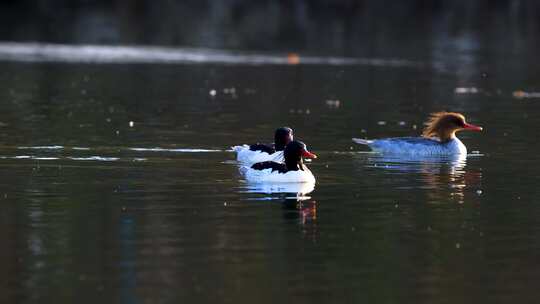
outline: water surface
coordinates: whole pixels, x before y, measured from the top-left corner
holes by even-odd
[[[538,296],[540,238],[539,176],[539,144],[533,135],[540,122],[540,99],[524,97],[515,91],[535,92],[535,81],[521,76],[536,73],[535,67],[501,62],[496,73],[493,64],[500,59],[473,55],[465,58],[480,63],[475,67],[450,64],[437,58],[398,66],[389,61],[295,64],[201,62],[79,63],[62,60],[4,61],[0,64],[0,171],[0,240],[3,248],[0,252],[0,303],[85,303],[108,302],[131,303],[251,303],[255,302],[344,303],[534,303]],[[314,188],[298,197],[293,189],[245,183],[229,146],[271,140],[274,128],[289,125],[319,158],[308,164],[318,180]],[[351,142],[352,137],[408,136],[419,134],[428,112],[447,109],[464,113],[470,122],[484,127],[485,132],[460,134],[472,155],[464,159],[406,159],[372,154]],[[264,53],[271,58],[283,58],[281,53]]]

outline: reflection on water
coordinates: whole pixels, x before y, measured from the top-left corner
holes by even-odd
[[[420,182],[416,187],[432,190],[444,189],[451,199],[459,203],[464,203],[465,196],[464,191],[468,184],[472,184],[476,186],[481,183],[482,175],[481,169],[467,169],[467,155],[435,156],[423,156],[373,153],[358,153],[355,157],[356,162],[364,167],[384,170],[404,175],[415,174]],[[431,193],[427,195],[433,194],[433,198],[437,198],[440,193]],[[406,188],[414,187],[410,183]],[[478,154],[473,154],[472,157],[478,157]]]
[[[314,222],[317,218],[317,202],[309,198],[301,199],[288,198],[283,201],[284,210],[294,211],[288,214],[287,212],[288,218],[298,218],[303,225],[304,225],[310,222]]]
[[[302,225],[317,220],[317,202],[310,197],[312,196],[306,196],[315,190],[315,183],[257,183],[245,182],[245,189],[240,191],[256,196],[248,200],[267,200],[281,202],[283,205],[285,218],[290,219],[298,219]]]
[[[245,192],[250,193],[274,194],[279,195],[287,195],[291,196],[295,198],[301,198],[310,193],[315,189],[315,183],[270,183],[272,182],[264,183],[256,183],[246,182]]]

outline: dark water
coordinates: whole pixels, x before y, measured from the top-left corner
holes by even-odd
[[[53,63],[5,63],[1,64],[0,195],[1,303],[69,303],[76,302],[165,303],[188,302],[267,303],[286,302],[453,303],[536,302],[539,275],[540,229],[538,198],[539,145],[534,134],[539,124],[539,99],[513,97],[514,90],[531,88],[515,80],[515,74],[475,75],[463,81],[458,73],[438,71],[430,67],[294,65],[96,65]],[[309,165],[317,179],[316,189],[301,201],[244,183],[228,146],[271,139],[274,127],[283,125],[293,126],[297,138],[304,140],[320,157]],[[465,160],[408,160],[387,158],[360,151],[349,139],[354,136],[378,137],[418,134],[428,112],[443,109],[464,112],[470,122],[484,126],[485,132],[460,136],[473,154]]]
[[[244,34],[240,30],[261,23],[257,13],[238,15],[238,9],[218,6],[213,12],[230,12],[210,19],[191,17],[191,27],[159,31],[146,28],[142,39],[121,32],[115,42],[130,44],[132,49],[117,50],[109,44],[87,51],[50,46],[0,44],[0,303],[453,303],[537,303],[539,298],[540,260],[540,162],[538,136],[540,106],[535,15],[515,0],[493,12],[471,5],[417,15],[416,19],[396,7],[382,26],[369,10],[380,12],[378,6],[358,7],[334,24],[319,28],[313,23],[329,16],[315,14],[310,7],[297,6],[294,13],[307,17],[287,31],[292,15],[276,27],[266,23]],[[289,125],[319,158],[308,164],[318,181],[312,192],[299,198],[277,186],[247,184],[242,177],[229,146],[271,140],[275,127]],[[484,127],[484,132],[459,134],[471,154],[465,159],[407,159],[375,155],[352,143],[351,137],[369,138],[418,135],[429,112],[444,110],[462,112],[470,122]],[[97,43],[115,31],[107,26],[110,16],[91,11],[77,18],[84,24],[70,28],[62,23],[28,27],[23,19],[16,19],[14,30],[0,29],[2,40]],[[136,43],[219,48],[211,52],[184,48],[156,49],[140,48]],[[278,46],[266,52],[250,51],[263,48],[277,38]],[[128,24],[138,19],[134,9],[122,20]],[[168,23],[178,19],[172,12],[164,17]],[[285,11],[269,9],[271,15],[284,16]],[[67,40],[57,26],[72,34]],[[300,50],[300,55],[285,55],[291,50]],[[175,31],[186,40],[174,41]],[[161,16],[160,10],[143,11]],[[188,37],[191,28],[201,30]],[[479,10],[484,19],[474,18]],[[197,59],[201,51],[209,56]]]

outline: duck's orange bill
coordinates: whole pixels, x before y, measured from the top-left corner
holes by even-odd
[[[482,131],[483,129],[482,127],[471,124],[465,123],[465,124],[463,128],[463,129],[473,131]]]
[[[316,159],[317,157],[318,156],[306,150],[303,150],[302,155],[303,157],[308,158]]]

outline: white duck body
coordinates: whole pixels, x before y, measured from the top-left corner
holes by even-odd
[[[392,138],[372,140],[353,138],[353,141],[359,144],[367,145],[374,151],[382,153],[400,154],[419,155],[467,155],[467,148],[456,136],[445,142],[441,142],[435,138],[415,137],[399,137],[397,138]]]
[[[240,169],[241,172],[245,177],[248,182],[255,183],[260,183],[264,182],[271,183],[316,183],[315,178],[311,171],[304,165],[304,170],[289,171],[285,173],[281,173],[276,170],[272,171],[270,168],[262,170],[257,170],[243,165]]]
[[[283,163],[284,161],[283,151],[277,151],[274,153],[270,154],[266,152],[260,151],[255,151],[251,150],[249,145],[243,144],[245,145],[233,146],[231,149],[237,153],[237,161],[245,165],[251,165],[255,163],[268,161],[272,161],[280,163]]]

